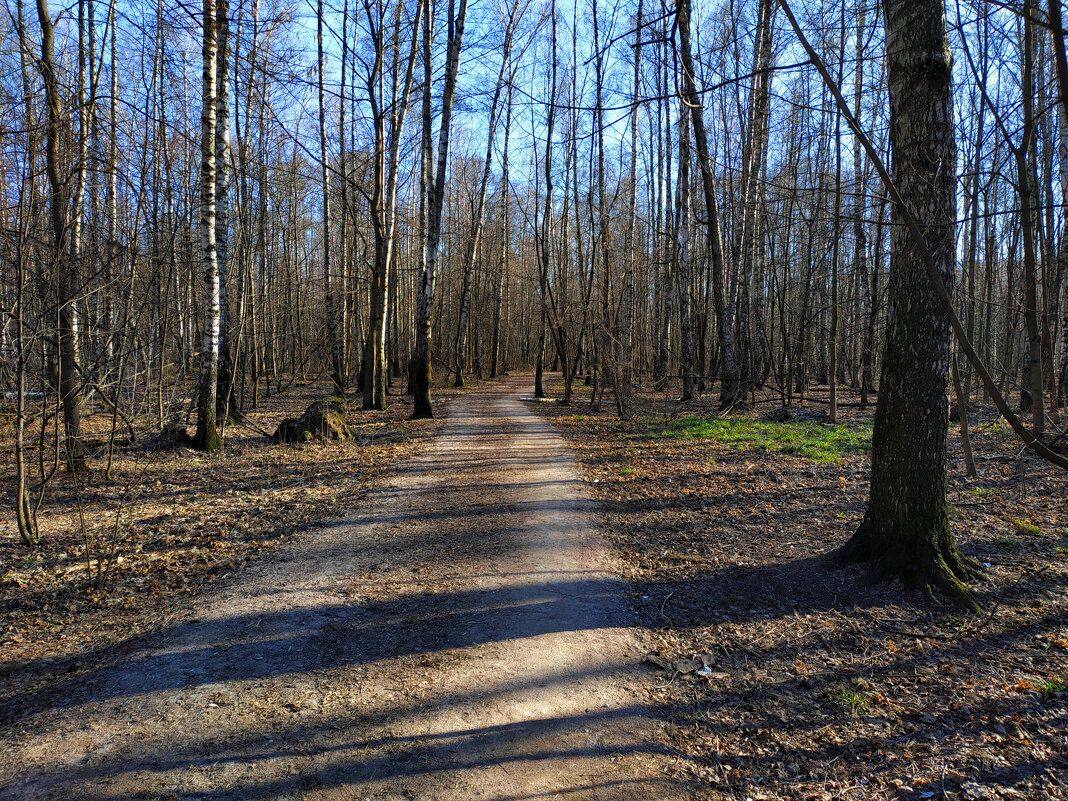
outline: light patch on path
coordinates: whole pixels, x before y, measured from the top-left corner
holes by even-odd
[[[182,621],[148,640],[114,666],[36,701],[44,707],[6,741],[0,771],[0,799],[175,799],[265,801],[269,799],[350,799],[442,801],[540,799],[658,801],[690,798],[688,788],[671,777],[677,757],[661,744],[661,726],[647,700],[648,673],[636,667],[641,653],[616,581],[606,568],[592,504],[583,493],[575,464],[560,437],[517,398],[526,381],[513,380],[457,398],[439,438],[384,486],[374,491],[353,516],[321,529],[213,591]]]

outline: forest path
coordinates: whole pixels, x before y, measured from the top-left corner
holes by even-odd
[[[214,589],[184,618],[77,687],[55,693],[4,747],[0,799],[243,799],[350,799],[442,801],[545,799],[656,801],[689,798],[689,792],[665,771],[675,758],[664,746],[643,686],[650,676],[636,667],[641,654],[619,586],[607,569],[594,513],[567,447],[548,422],[517,398],[530,379],[510,379],[455,398],[441,433],[421,455],[371,494],[353,514],[305,537]]]

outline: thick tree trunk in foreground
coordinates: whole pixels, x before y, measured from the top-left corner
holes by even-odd
[[[966,599],[963,581],[973,577],[973,569],[957,549],[950,529],[946,496],[947,456],[947,375],[949,363],[949,323],[947,313],[928,280],[923,247],[907,229],[900,208],[893,208],[889,296],[890,302],[880,393],[876,407],[869,506],[861,526],[837,555],[845,561],[870,561],[876,576],[901,579],[905,584],[939,588]],[[905,204],[922,228],[928,252],[948,288],[952,285],[954,258],[955,183],[955,152],[950,55],[941,0],[884,0],[894,181]]]

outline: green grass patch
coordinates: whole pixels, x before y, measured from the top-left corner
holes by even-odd
[[[1028,534],[1044,536],[1048,536],[1046,532],[1038,526],[1024,520],[1016,519],[1014,523],[1015,530],[1019,533],[1024,534]]]
[[[871,706],[871,699],[867,693],[847,687],[839,687],[831,696],[831,700],[840,706],[848,708],[854,716],[860,716],[868,714]]]
[[[1068,681],[1059,676],[1052,676],[1037,687],[1040,694],[1047,695],[1051,695],[1055,693],[1060,693],[1068,691]]]
[[[646,420],[650,433],[656,436],[685,440],[708,439],[722,443],[740,451],[750,450],[797,455],[820,463],[838,463],[845,454],[870,452],[872,429],[871,424],[841,425],[803,421],[780,423],[757,420],[742,416],[711,418],[688,415],[668,420]]]

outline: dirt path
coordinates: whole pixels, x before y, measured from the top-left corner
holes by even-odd
[[[180,621],[127,654],[113,667],[26,703],[37,710],[4,745],[0,770],[0,799],[352,799],[440,801],[550,799],[653,801],[689,798],[688,789],[667,777],[674,756],[658,743],[659,724],[647,702],[646,673],[635,667],[641,653],[617,585],[606,568],[591,503],[584,495],[576,468],[560,437],[517,396],[527,381],[512,380],[456,399],[443,432],[424,454],[369,496],[361,509],[214,590]]]

